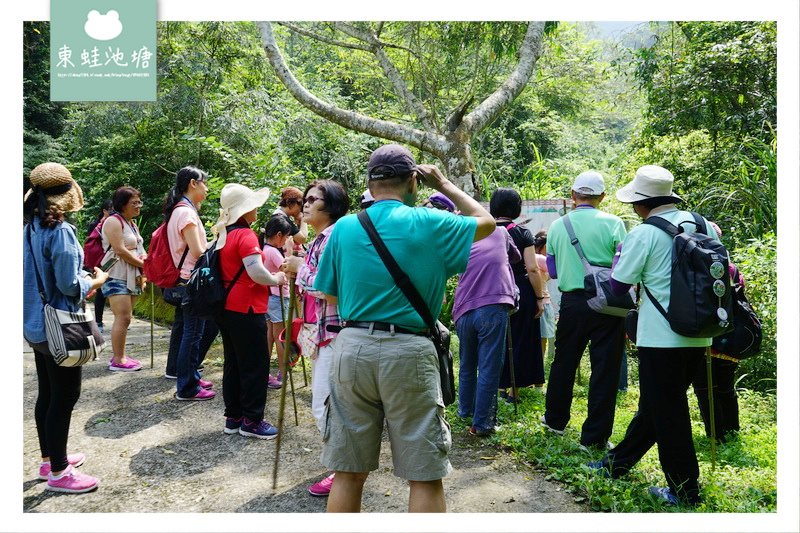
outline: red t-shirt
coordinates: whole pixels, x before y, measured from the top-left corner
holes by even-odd
[[[220,252],[220,266],[226,287],[242,266],[244,258],[254,254],[259,254],[263,263],[263,254],[259,246],[258,239],[256,233],[249,229],[237,229],[227,233],[225,245]],[[269,295],[268,287],[254,282],[245,269],[228,295],[225,306],[226,310],[244,313],[263,313],[267,312]]]

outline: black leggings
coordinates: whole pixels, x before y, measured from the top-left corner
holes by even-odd
[[[44,345],[33,346],[34,350],[38,382],[38,395],[35,406],[35,419],[42,458],[50,456],[51,471],[58,472],[67,468],[67,443],[72,410],[80,395],[81,389],[81,367],[61,367],[56,364]]]

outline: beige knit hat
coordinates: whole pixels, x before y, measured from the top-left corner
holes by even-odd
[[[31,194],[40,194],[40,208],[46,208],[53,206],[63,212],[72,212],[79,211],[84,205],[83,193],[80,187],[72,177],[70,171],[62,165],[54,162],[47,162],[37,166],[30,172],[30,180],[33,187],[26,192],[23,201],[27,200]]]

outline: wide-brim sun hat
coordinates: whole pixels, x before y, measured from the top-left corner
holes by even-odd
[[[40,194],[40,211],[54,205],[60,212],[77,212],[84,206],[84,200],[82,190],[66,167],[58,163],[48,162],[37,166],[30,172],[30,180],[33,187],[26,192],[23,201],[27,200],[31,194]],[[39,214],[44,217],[44,212]]]
[[[212,233],[218,234],[216,248],[220,249],[224,247],[226,240],[226,226],[233,224],[247,213],[262,206],[266,202],[269,197],[269,188],[264,188],[253,190],[241,184],[230,183],[225,185],[220,194],[220,215],[217,222],[212,228]]]
[[[628,184],[616,192],[616,196],[619,201],[625,203],[634,203],[649,199],[660,198],[668,198],[674,200],[674,202],[681,202],[684,200],[672,191],[674,182],[674,176],[665,168],[655,165],[646,165],[637,169],[634,179]]]

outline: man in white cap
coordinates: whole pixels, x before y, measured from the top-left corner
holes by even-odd
[[[363,487],[369,472],[378,468],[384,421],[388,424],[395,475],[409,480],[409,512],[444,512],[446,508],[442,479],[452,469],[448,457],[451,438],[448,426],[443,420],[444,412],[435,347],[425,333],[427,326],[391,276],[357,217],[349,214],[336,223],[320,262],[315,286],[330,302],[338,305],[343,327],[334,344],[321,462],[336,473],[327,505],[328,512],[359,512]],[[368,163],[369,189],[376,201],[366,212],[389,251],[424,300],[434,318],[440,314],[446,278],[465,271],[473,243],[495,231],[494,218],[474,200],[450,182],[435,165],[417,165],[409,150],[394,143],[375,149]],[[418,181],[445,194],[464,214],[460,216],[438,209],[415,209]]]
[[[587,301],[592,295],[584,291],[584,270],[583,263],[570,239],[563,220],[559,219],[553,222],[548,232],[547,264],[550,277],[557,280],[562,296],[560,315],[555,334],[555,354],[550,370],[545,413],[541,420],[543,427],[562,436],[569,420],[575,376],[581,358],[588,344],[592,370],[590,379],[587,404],[587,417],[582,427],[580,443],[583,448],[606,449],[613,427],[616,392],[624,343],[624,318],[595,312],[588,306]],[[625,239],[626,231],[622,221],[619,217],[600,211],[598,206],[606,195],[603,177],[597,171],[586,171],[577,176],[572,187],[572,197],[576,208],[567,214],[586,258],[591,264],[610,267],[617,247]]]
[[[698,482],[699,470],[693,442],[687,395],[687,390],[698,367],[702,363],[705,347],[711,346],[711,338],[691,338],[676,334],[648,297],[642,297],[639,312],[636,339],[639,361],[640,397],[638,411],[626,431],[624,439],[599,462],[589,463],[590,468],[615,478],[626,474],[654,444],[658,445],[659,459],[669,487],[649,487],[653,495],[672,504],[696,505],[700,500]],[[649,224],[639,224],[627,237],[612,271],[611,286],[613,292],[623,294],[631,285],[641,282],[664,309],[669,308],[673,238],[660,228]],[[675,225],[683,225],[684,230],[697,231],[691,213],[677,209],[675,204],[683,200],[672,191],[674,178],[668,170],[653,164],[639,168],[633,181],[615,194],[622,203],[631,203],[635,212],[643,219],[658,216]],[[717,236],[710,222],[706,221],[705,234]]]

